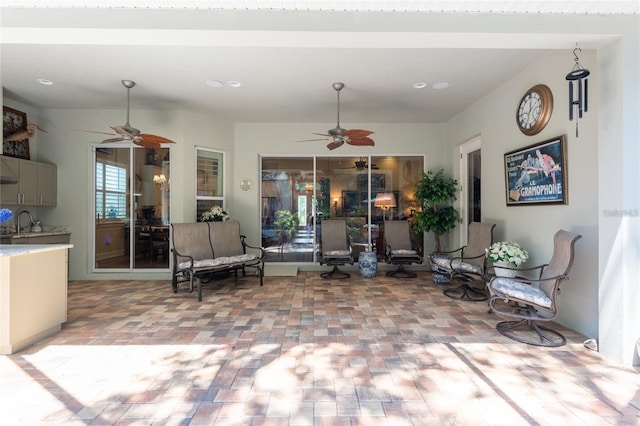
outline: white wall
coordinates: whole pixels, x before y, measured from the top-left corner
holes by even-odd
[[[371,136],[375,143],[374,147],[354,147],[346,144],[330,152],[326,147],[326,143],[321,141],[298,143],[294,141],[312,138],[314,133],[322,133],[335,126],[335,123],[304,124],[286,123],[237,123],[235,127],[235,150],[233,183],[235,196],[231,210],[232,215],[240,220],[242,227],[242,232],[249,236],[260,236],[260,179],[259,172],[261,155],[275,156],[298,155],[324,155],[353,157],[360,155],[426,155],[425,168],[430,169],[444,168],[450,172],[450,160],[446,157],[445,124],[376,124],[340,123],[343,128],[362,128],[376,132]],[[250,178],[254,183],[253,190],[246,192],[239,191],[238,184],[244,178]],[[433,247],[433,235],[428,235],[427,240],[427,247]]]
[[[527,265],[531,266],[547,262],[552,253],[552,236],[560,228],[583,235],[576,245],[576,256],[570,279],[562,288],[558,322],[589,337],[599,338],[600,352],[626,365],[639,364],[636,345],[640,337],[640,290],[636,281],[640,273],[639,250],[638,196],[640,188],[638,121],[639,85],[638,45],[627,38],[626,42],[616,41],[598,51],[581,51],[580,63],[592,72],[589,78],[589,110],[579,122],[579,138],[575,133],[575,122],[568,121],[568,88],[564,77],[571,69],[573,62],[571,52],[552,52],[467,109],[449,123],[447,139],[451,147],[451,159],[456,165],[457,145],[480,133],[482,140],[482,220],[497,223],[495,240],[512,240],[522,243],[532,255]],[[567,136],[568,183],[569,205],[507,207],[505,200],[503,153],[563,134]],[[550,122],[542,132],[532,137],[523,136],[516,128],[515,110],[522,94],[530,87],[540,83],[548,85],[554,93],[554,110]]]
[[[91,144],[101,142],[103,135],[79,132],[72,129],[108,131],[108,125],[123,124],[123,110],[40,110],[40,126],[49,132],[40,136],[39,142],[38,160],[55,163],[58,167],[58,202],[56,208],[39,208],[38,215],[44,225],[71,225],[71,243],[75,245],[69,254],[69,279],[74,280],[115,279],[132,279],[132,273],[92,273],[89,253],[91,245],[91,228],[93,224],[93,216],[90,211],[91,178],[90,167],[91,162],[90,149]],[[170,138],[177,143],[171,147],[171,220],[175,222],[193,222],[195,215],[195,146],[213,147],[231,154],[233,147],[233,126],[226,122],[197,114],[174,111],[154,111],[132,110],[131,115],[131,124],[145,132],[157,134]],[[170,279],[169,273],[154,272],[134,275],[140,279]]]
[[[598,185],[597,162],[597,104],[598,80],[595,74],[589,80],[590,108],[579,123],[579,139],[575,135],[575,122],[568,121],[568,88],[564,77],[574,64],[571,52],[551,52],[449,122],[448,143],[456,145],[479,133],[482,140],[482,220],[497,223],[494,236],[496,241],[507,240],[518,242],[528,250],[531,256],[525,267],[549,262],[553,249],[553,236],[558,229],[565,229],[582,235],[576,246],[576,257],[570,280],[562,288],[559,322],[590,337],[598,337],[598,276],[597,191]],[[567,135],[568,194],[570,203],[563,205],[506,206],[504,167],[504,153],[561,135]],[[554,109],[550,122],[542,132],[534,136],[525,136],[518,129],[515,118],[515,112],[521,97],[525,91],[536,84],[546,84],[552,90],[554,97]],[[597,66],[595,51],[583,51],[579,60],[585,68],[595,70]]]
[[[640,342],[640,287],[637,280],[640,275],[640,167],[640,67],[640,27],[637,23],[630,34],[601,50],[598,71],[601,76],[598,153],[599,190],[598,199],[600,220],[599,225],[599,315],[600,351],[607,356],[625,364],[640,365],[640,356],[636,347]]]

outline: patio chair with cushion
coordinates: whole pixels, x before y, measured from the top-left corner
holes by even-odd
[[[447,297],[471,301],[482,301],[488,299],[485,288],[485,283],[483,279],[486,275],[487,264],[486,251],[493,242],[493,232],[496,225],[492,223],[474,222],[469,224],[467,245],[451,251],[435,252],[430,255],[433,270],[439,273],[448,274],[450,281],[459,281],[459,286],[442,291]],[[481,288],[476,284],[481,282]],[[459,252],[457,256],[452,255]]]
[[[567,280],[574,258],[574,245],[581,236],[561,229],[554,235],[554,247],[553,254],[549,263],[530,268],[518,269],[519,273],[538,270],[538,279],[493,277],[489,283],[490,298],[489,302],[490,310],[502,316],[518,319],[500,322],[496,326],[497,331],[503,335],[519,342],[537,346],[556,347],[566,344],[566,338],[559,332],[538,323],[554,321],[558,314],[557,296],[562,283]]]
[[[422,258],[418,252],[413,249],[410,231],[411,222],[404,220],[399,221],[385,221],[384,226],[385,252],[385,259],[388,264],[399,265],[397,269],[387,272],[385,276],[404,278],[415,278],[417,275],[413,272],[406,270],[404,265],[417,264],[422,263]]]
[[[347,236],[346,220],[342,219],[321,220],[321,237],[320,264],[325,265],[334,266],[331,271],[320,273],[321,277],[328,279],[341,279],[350,278],[350,274],[337,268],[341,265],[349,264],[353,265],[354,261],[351,244]]]

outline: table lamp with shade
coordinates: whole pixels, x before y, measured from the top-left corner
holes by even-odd
[[[397,206],[395,197],[393,193],[379,193],[374,200],[374,206],[383,210],[383,221],[386,220],[386,211],[392,208]]]

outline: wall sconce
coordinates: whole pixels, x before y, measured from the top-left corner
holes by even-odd
[[[577,108],[576,127],[576,137],[578,137],[578,121],[583,115],[583,111],[588,112],[588,82],[587,78],[590,74],[589,70],[582,67],[576,52],[581,52],[580,48],[576,47],[573,51],[575,64],[571,72],[565,76],[569,83],[569,120],[572,121],[574,117],[574,109]],[[577,88],[574,89],[574,82],[576,82]],[[573,95],[575,90],[577,90],[577,94]]]

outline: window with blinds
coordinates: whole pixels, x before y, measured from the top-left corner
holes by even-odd
[[[102,162],[96,162],[96,198],[95,202],[96,208],[96,217],[109,219],[114,218],[126,218],[127,206],[127,171],[125,167],[118,166]]]
[[[204,148],[196,148],[196,157],[196,220],[200,220],[202,214],[214,206],[224,207],[224,192],[223,177],[224,153]]]

